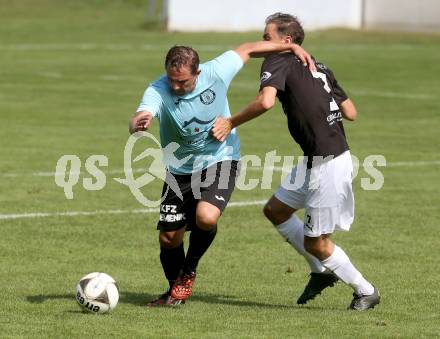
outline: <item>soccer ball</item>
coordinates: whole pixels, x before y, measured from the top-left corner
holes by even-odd
[[[88,274],[80,279],[80,280],[76,287],[76,300],[82,309],[94,313],[105,313],[109,312],[115,308],[119,299],[119,294],[116,282],[112,277],[105,273],[94,272]]]

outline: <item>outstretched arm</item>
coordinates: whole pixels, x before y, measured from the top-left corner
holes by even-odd
[[[260,41],[256,42],[243,43],[234,49],[240,56],[245,64],[251,57],[263,57],[273,53],[290,52],[296,55],[300,59],[302,63],[306,66],[308,65],[311,71],[316,71],[315,64],[309,53],[308,53],[300,46],[296,44],[292,43],[283,43],[267,41]]]
[[[212,132],[214,137],[219,141],[223,142],[230,133],[232,129],[263,114],[274,106],[276,97],[277,91],[274,87],[267,86],[262,89],[257,96],[256,99],[249,104],[243,109],[228,119],[220,117],[217,119],[213,126]]]

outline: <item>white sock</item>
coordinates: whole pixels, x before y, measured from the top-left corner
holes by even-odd
[[[309,253],[304,249],[304,225],[298,217],[293,213],[292,217],[283,223],[276,226],[277,229],[281,236],[287,240],[295,249],[295,250],[305,258],[309,265],[312,272],[317,273],[330,273],[321,263],[318,259]]]
[[[321,260],[322,265],[330,270],[341,280],[352,287],[357,295],[370,295],[374,293],[374,288],[362,275],[358,270],[354,267],[349,258],[343,250],[339,247],[335,245],[334,250],[330,257],[322,261]]]

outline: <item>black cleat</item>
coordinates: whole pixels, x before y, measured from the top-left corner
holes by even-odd
[[[348,309],[352,310],[363,311],[373,308],[378,304],[380,303],[380,295],[378,290],[375,286],[373,294],[369,295],[360,295],[360,296],[354,293],[353,296],[354,297]]]
[[[297,304],[306,304],[310,300],[314,299],[317,295],[321,293],[325,288],[334,286],[338,279],[334,274],[330,273],[331,274],[321,273],[313,273],[313,271],[310,275],[310,279],[301,295],[297,300]]]

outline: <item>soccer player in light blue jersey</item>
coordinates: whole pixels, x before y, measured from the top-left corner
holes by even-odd
[[[263,56],[269,53],[291,52],[297,55],[306,66],[314,67],[310,57],[299,45],[262,41],[253,43],[245,43],[203,64],[199,64],[199,56],[193,48],[182,46],[174,46],[168,51],[165,62],[166,73],[147,88],[135,115],[131,120],[129,126],[130,133],[147,130],[154,118],[159,120],[161,144],[163,149],[173,142],[180,146],[172,155],[177,160],[167,166],[167,176],[172,176],[179,186],[177,190],[169,185],[169,180],[164,183],[163,194],[158,225],[161,263],[166,277],[169,283],[169,289],[162,295],[148,304],[150,306],[178,306],[190,297],[195,279],[198,262],[214,240],[217,230],[217,223],[231,196],[234,187],[240,153],[240,141],[234,129],[222,144],[212,136],[211,129],[217,117],[231,117],[227,97],[228,88],[233,78],[250,58]],[[183,243],[184,233],[191,229],[188,251],[185,256]],[[179,167],[175,163],[183,163]]]

